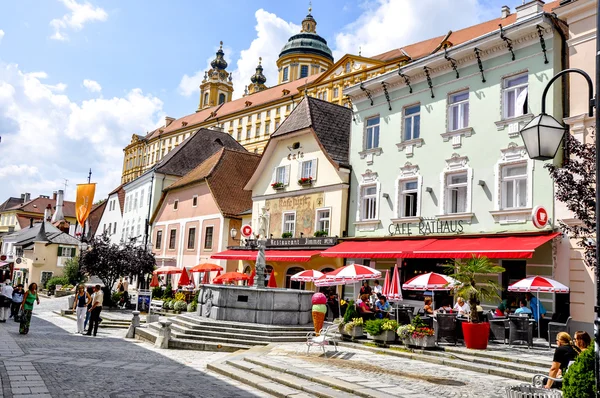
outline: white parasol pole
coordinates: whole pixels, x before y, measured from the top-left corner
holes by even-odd
[[[540,307],[539,290],[537,292],[537,309],[538,317],[537,321],[538,335],[538,339],[540,338],[541,320]]]

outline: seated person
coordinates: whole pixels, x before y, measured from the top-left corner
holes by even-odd
[[[369,305],[369,295],[365,294],[363,294],[360,298],[361,302],[357,304],[357,311],[360,316],[365,320],[369,319],[373,319],[375,318],[375,314],[371,309]]]
[[[506,317],[508,314],[508,303],[506,299],[504,299],[498,306],[494,312],[494,317]]]
[[[465,301],[462,297],[458,297],[457,300],[456,304],[454,305],[453,310],[459,314],[457,315],[466,315],[470,313],[470,308],[469,304],[465,302]]]
[[[527,301],[525,300],[520,300],[519,303],[520,307],[515,311],[515,314],[525,314],[532,315],[532,311],[527,307]]]
[[[379,318],[389,318],[389,314],[391,310],[391,306],[384,295],[380,295],[375,307],[376,311],[376,317]]]
[[[574,336],[576,346],[582,351],[583,351],[588,348],[591,343],[591,338],[589,334],[587,332],[583,331],[577,331]]]
[[[434,312],[431,303],[432,305],[432,298],[430,297],[426,297],[424,298],[424,302],[423,311],[424,315],[429,315],[429,316],[433,315]]]
[[[441,313],[451,313],[453,312],[452,307],[450,304],[450,302],[448,299],[444,299],[443,304],[441,307],[439,307],[437,311]]]
[[[580,351],[578,347],[574,345],[569,334],[565,332],[560,332],[557,336],[557,342],[558,346],[555,351],[552,364],[549,373],[549,377],[558,378],[560,374],[564,374],[567,369],[570,362],[575,360]],[[551,388],[556,388],[560,389],[562,387],[562,383],[554,381],[548,378],[546,379],[544,388],[548,389]]]
[[[334,290],[333,292],[329,292],[327,304],[328,304],[328,308],[331,309],[332,315],[334,319],[335,319],[339,318],[340,314],[339,315],[340,309],[338,301],[337,296],[337,295]]]

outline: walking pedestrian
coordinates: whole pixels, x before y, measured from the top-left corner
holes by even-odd
[[[77,329],[76,333],[80,334],[84,333],[84,324],[88,307],[92,300],[90,295],[85,291],[85,286],[82,284],[80,284],[74,301],[73,311],[76,312],[77,325]]]
[[[92,307],[93,298],[94,292],[94,288],[90,286],[86,288],[86,292],[91,298],[87,306],[87,310],[90,310]],[[90,318],[91,312],[92,311],[86,311],[85,314],[84,328],[84,332],[87,332],[87,326]]]
[[[28,333],[31,321],[33,307],[35,301],[40,306],[40,302],[37,290],[39,288],[35,282],[30,284],[22,302],[20,308],[23,313],[20,320],[19,334],[26,334]]]
[[[95,285],[95,291],[94,296],[92,302],[92,308],[87,311],[91,312],[90,319],[90,323],[86,335],[90,336],[92,335],[96,337],[100,319],[100,314],[102,310],[103,297],[104,295],[101,289],[100,285]]]
[[[12,304],[12,300],[13,288],[10,280],[6,280],[0,289],[0,322],[5,323],[8,318],[9,318],[10,308]]]
[[[23,301],[24,295],[25,293],[23,284],[18,284],[16,288],[15,288],[13,292],[12,299],[11,312],[10,317],[14,319],[15,322],[19,322],[19,318],[18,315],[20,306]]]

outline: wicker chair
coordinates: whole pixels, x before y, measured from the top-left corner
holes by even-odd
[[[397,310],[397,319],[399,324],[402,325],[407,325],[411,323],[413,316],[413,312],[405,308],[399,307]]]
[[[509,319],[509,344],[512,345],[516,342],[523,342],[527,344],[528,348],[533,348],[533,325],[530,321],[527,315],[523,316],[517,315],[510,315],[508,319]]]
[[[457,327],[456,318],[455,314],[444,314],[438,313],[435,319],[434,326],[437,325],[436,330],[436,343],[439,343],[441,339],[444,339],[446,342],[451,343],[457,344],[457,340],[456,327]]]
[[[555,343],[558,333],[563,332],[569,332],[570,323],[572,318],[569,316],[565,323],[555,322],[548,322],[548,341],[549,347],[552,347],[552,344]]]
[[[490,325],[490,333],[489,340],[502,341],[505,345],[507,341],[506,336],[506,331],[509,330],[509,322],[508,318],[494,318],[492,313],[488,313],[487,317]]]

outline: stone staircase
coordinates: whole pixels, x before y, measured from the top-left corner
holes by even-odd
[[[128,329],[131,323],[131,319],[127,319],[111,316],[109,311],[101,314],[102,321],[99,325],[100,328],[109,328],[124,329]],[[59,312],[55,311],[53,312],[57,314],[77,322],[76,316],[72,310],[63,310]],[[141,320],[141,323],[145,323],[145,320]]]
[[[196,350],[234,352],[241,349],[245,350],[255,346],[263,346],[271,343],[306,342],[306,333],[313,331],[313,326],[284,326],[222,321],[216,321],[187,314],[170,318],[171,323],[171,338],[169,342],[169,348]],[[151,323],[143,327],[136,329],[136,337],[152,342],[156,341],[160,327],[159,323]]]

